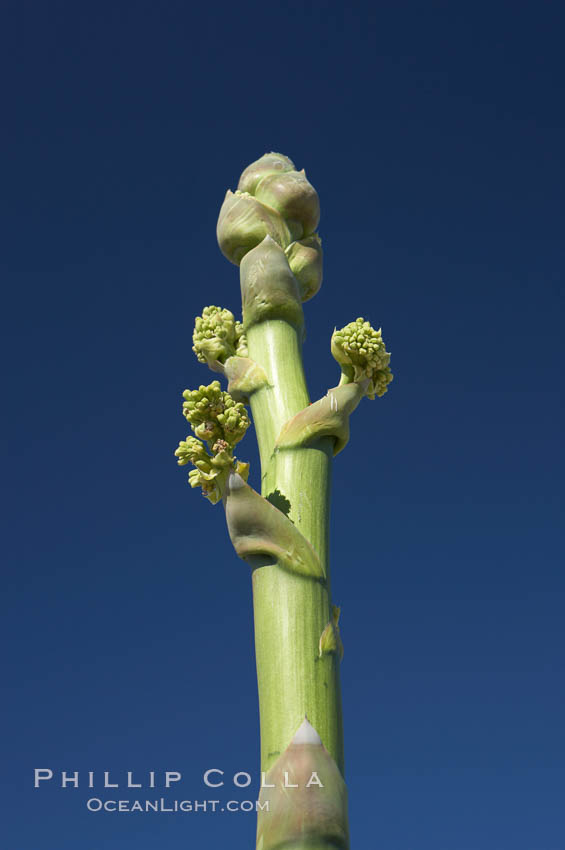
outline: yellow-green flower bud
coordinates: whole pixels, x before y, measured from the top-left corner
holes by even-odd
[[[201,487],[203,495],[214,505],[221,500],[221,491],[216,479],[220,472],[219,470],[213,473],[208,475],[195,468],[188,475],[189,484],[192,488]]]
[[[320,208],[317,192],[307,179],[304,170],[271,174],[262,178],[257,185],[254,194],[257,199],[278,211],[284,218],[294,238],[299,239],[314,232],[319,222]]]
[[[358,382],[368,379],[369,383],[365,394],[372,400],[376,395],[381,396],[386,392],[387,386],[393,378],[389,368],[390,354],[386,350],[382,337],[381,330],[376,330],[362,318],[358,318],[340,330],[335,330],[331,340],[331,350],[332,354],[342,368],[342,383],[351,381]]]
[[[233,466],[234,460],[233,455],[230,448],[221,451],[215,454],[214,455],[211,462],[213,468],[219,470],[225,469],[226,467]]]
[[[220,211],[217,227],[217,237],[221,252],[232,262],[238,266],[246,253],[261,243],[268,234],[284,249],[293,240],[289,229],[281,214],[274,209],[266,206],[247,192],[237,191],[233,194],[229,189]]]
[[[247,338],[242,323],[237,320],[235,324],[236,340],[236,355],[239,357],[248,357],[248,351]]]
[[[285,251],[290,267],[299,284],[302,301],[306,301],[313,297],[319,290],[322,282],[323,255],[321,240],[317,233],[305,238],[291,243]]]
[[[231,404],[226,401],[226,408],[224,413],[218,415],[218,421],[223,431],[223,437],[233,448],[244,436],[251,423],[244,406],[241,402],[237,403],[226,393]]]
[[[199,439],[212,443],[213,442],[222,436],[222,430],[214,420],[207,420],[194,426],[194,432]]]
[[[201,385],[198,390],[185,390],[183,396],[185,400],[183,404],[183,413],[186,418],[193,426],[215,420],[218,414],[223,412],[225,406],[223,398],[223,394],[219,381],[214,381],[208,386]]]
[[[177,449],[174,454],[178,459],[178,465],[183,466],[190,462],[194,464],[199,463],[209,463],[210,459],[202,442],[194,437],[187,436],[186,440],[180,441]]]
[[[287,157],[279,153],[271,152],[265,154],[260,158],[245,168],[241,175],[238,186],[238,190],[254,194],[258,181],[269,175],[294,170],[294,163]]]
[[[201,477],[201,473],[199,469],[194,469],[189,472],[188,481],[191,488],[195,488],[201,485],[202,481]]]
[[[242,350],[246,350],[246,341],[243,337],[243,328],[240,322],[236,321],[231,311],[214,306],[205,307],[201,316],[196,317],[193,335],[193,350],[199,362],[206,363],[216,361],[224,363],[226,359],[237,354]]]

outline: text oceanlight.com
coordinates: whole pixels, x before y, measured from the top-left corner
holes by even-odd
[[[209,812],[244,812],[269,811],[269,801],[249,800],[236,801],[230,800],[224,803],[218,800],[166,800],[162,798],[155,800],[103,800],[99,798],[90,798],[85,805],[90,812],[111,812],[132,813],[165,812],[172,813],[179,812],[186,813]]]

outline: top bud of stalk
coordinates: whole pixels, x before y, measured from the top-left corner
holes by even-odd
[[[339,330],[334,330],[331,341],[331,351],[333,356],[342,367],[342,383],[370,381],[366,391],[367,398],[374,399],[375,395],[383,396],[387,389],[387,385],[392,381],[393,376],[389,368],[390,354],[386,350],[382,337],[381,330],[375,330],[370,324],[362,318],[358,318]]]
[[[253,195],[259,181],[265,177],[295,170],[294,164],[291,159],[279,153],[271,152],[265,154],[259,159],[245,168],[241,175],[238,186],[239,191],[248,192]]]
[[[193,335],[193,350],[199,362],[206,363],[217,361],[223,364],[230,357],[235,355],[247,356],[246,340],[242,324],[235,319],[231,311],[214,306],[205,307],[201,316],[196,317]]]
[[[307,179],[304,170],[298,172],[289,158],[277,153],[268,153],[244,169],[235,193],[228,191],[220,212],[217,228],[217,239],[223,254],[232,262],[239,265],[245,254],[257,246],[268,235],[285,251],[289,249],[289,261],[292,270],[297,276],[302,293],[302,300],[307,300],[318,290],[321,283],[321,252],[320,241],[315,233],[320,214],[318,195]]]

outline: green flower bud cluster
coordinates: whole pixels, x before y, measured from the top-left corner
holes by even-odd
[[[331,351],[333,356],[342,367],[342,379],[341,383],[369,381],[366,394],[370,399],[374,399],[375,395],[381,396],[386,392],[388,384],[392,381],[393,376],[389,368],[390,354],[386,350],[382,337],[381,330],[375,330],[370,324],[362,318],[358,318],[340,330],[334,330],[331,341]]]
[[[190,463],[195,467],[189,474],[189,483],[192,488],[201,487],[205,497],[214,504],[220,500],[230,469],[234,468],[242,477],[247,478],[249,466],[236,460],[233,455],[233,448],[241,440],[250,424],[244,405],[236,402],[228,393],[221,390],[219,381],[215,381],[208,386],[200,386],[198,390],[184,392],[183,413],[192,426],[196,437],[189,436],[181,442],[175,452],[180,467]],[[203,440],[209,444],[211,455],[206,449]]]
[[[193,350],[199,362],[206,363],[213,361],[218,361],[223,364],[231,356],[247,357],[247,344],[242,324],[235,319],[231,311],[215,306],[209,306],[204,308],[202,315],[196,317],[193,335]]]
[[[221,455],[217,457],[209,455],[203,443],[196,438],[188,436],[185,440],[180,442],[175,454],[178,459],[178,464],[182,466],[191,462],[196,468],[189,473],[188,481],[191,487],[202,487],[203,495],[214,504],[221,499],[221,491],[217,479],[225,468],[225,457]],[[229,458],[227,466],[233,464],[233,458]]]
[[[183,396],[185,400],[183,404],[183,414],[190,423],[197,437],[212,444],[222,439],[232,448],[242,439],[251,423],[243,404],[234,400],[229,393],[222,391],[219,381],[214,381],[208,386],[200,386],[198,390],[185,390]]]
[[[268,235],[285,251],[289,264],[299,283],[303,301],[308,300],[319,290],[322,279],[322,255],[321,242],[315,231],[318,225],[320,213],[318,195],[307,179],[304,170],[298,172],[289,157],[276,153],[267,153],[244,170],[235,193],[228,191],[220,212],[217,228],[217,236],[221,251],[230,261],[238,265],[246,254],[258,245]]]
[[[175,454],[178,459],[178,464],[182,466],[191,463],[196,467],[189,473],[188,480],[192,488],[201,487],[205,497],[215,505],[221,498],[223,485],[230,468],[234,466],[234,459],[231,451],[226,443],[210,456],[202,442],[196,438],[188,436],[185,440],[180,442]],[[219,443],[224,441],[218,441],[214,446],[214,450]]]

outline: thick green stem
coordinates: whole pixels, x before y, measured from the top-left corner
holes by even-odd
[[[254,325],[247,331],[248,347],[250,358],[260,365],[267,375],[267,384],[256,391],[251,397],[251,405],[258,441],[263,479],[268,475],[275,441],[284,423],[299,411],[308,405],[309,401],[302,361],[300,331],[284,320],[272,319]]]
[[[309,403],[302,363],[300,330],[282,319],[265,319],[248,329],[249,355],[266,371],[268,384],[252,394],[251,405],[260,451],[262,471],[262,494],[279,507],[288,508],[288,516],[317,552],[327,579],[320,581],[291,573],[264,559],[252,562],[257,669],[261,724],[261,769],[266,772],[286,747],[306,714],[343,773],[343,741],[338,656],[334,653],[319,655],[319,638],[331,617],[328,550],[331,471],[333,441],[328,437],[322,438],[314,447],[285,449],[274,453],[274,444],[283,425]]]
[[[316,230],[320,205],[315,190],[287,157],[271,152],[243,171],[236,193],[227,193],[218,222],[217,237],[224,255],[240,266],[243,324],[251,366],[226,360],[224,370],[233,391],[250,400],[261,459],[261,497],[231,470],[222,485],[228,528],[235,550],[252,567],[256,654],[261,726],[261,768],[272,781],[261,789],[261,800],[273,806],[259,812],[256,850],[348,850],[347,793],[343,777],[343,740],[339,672],[341,642],[338,630],[339,609],[331,604],[329,572],[329,530],[332,455],[346,444],[349,433],[347,415],[358,404],[358,390],[333,392],[310,408],[302,361],[303,317],[302,302],[316,293],[322,281],[322,249]],[[226,319],[226,314],[210,310],[200,328],[199,345],[217,357],[212,324]],[[320,787],[312,788],[308,776],[319,776]],[[239,373],[252,374],[246,384]],[[286,785],[289,776],[297,782]]]

